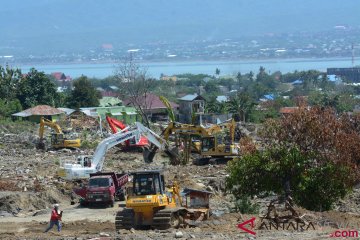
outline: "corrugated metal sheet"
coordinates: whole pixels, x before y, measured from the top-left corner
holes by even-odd
[[[179,100],[188,101],[192,101],[199,95],[195,94],[190,94],[186,95],[179,99]]]
[[[181,98],[179,98],[179,100],[184,101],[188,101],[201,100],[205,100],[201,95],[195,94],[189,94],[187,95],[186,95]]]
[[[69,115],[75,111],[74,109],[68,108],[57,108],[57,109],[62,111],[66,113],[66,115]]]

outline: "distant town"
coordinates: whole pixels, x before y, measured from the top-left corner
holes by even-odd
[[[338,25],[327,31],[313,33],[307,32],[276,34],[270,32],[259,36],[247,37],[240,37],[237,39],[215,39],[190,40],[186,42],[179,43],[163,41],[151,42],[142,44],[109,42],[105,42],[85,51],[77,52],[69,52],[65,50],[40,55],[35,52],[28,55],[30,50],[24,51],[22,47],[8,46],[0,46],[0,64],[10,63],[11,64],[48,64],[71,63],[101,63],[114,62],[125,57],[131,56],[136,60],[153,62],[158,61],[172,61],[223,60],[251,59],[304,58],[327,58],[342,57],[355,58],[360,50],[360,44],[359,40],[360,32],[360,27],[354,27]]]

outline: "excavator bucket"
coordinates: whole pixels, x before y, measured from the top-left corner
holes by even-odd
[[[36,146],[37,149],[42,150],[46,150],[46,148],[45,143],[41,142],[42,143],[38,143]]]
[[[36,149],[42,150],[46,150],[46,146],[44,142],[40,140],[36,145]]]
[[[150,147],[146,147],[146,145],[143,149],[143,156],[144,160],[146,163],[150,163],[153,162],[153,159],[155,155],[158,148],[159,147],[154,146]]]

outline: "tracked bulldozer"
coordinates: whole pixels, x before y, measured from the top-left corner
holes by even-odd
[[[190,198],[184,204],[177,182],[174,182],[171,188],[166,192],[164,174],[160,171],[157,170],[153,171],[143,171],[131,173],[133,185],[126,198],[126,207],[121,211],[116,214],[115,224],[116,230],[135,228],[152,227],[157,229],[178,228],[179,226],[187,224],[191,221],[198,221],[208,219],[210,212],[208,202],[204,201],[203,205],[192,206]]]

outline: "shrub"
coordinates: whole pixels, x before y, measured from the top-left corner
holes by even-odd
[[[310,210],[329,210],[334,202],[345,196],[350,189],[356,178],[356,176],[349,167],[331,162],[320,165],[313,164],[313,159],[316,158],[315,153],[307,154],[302,153],[296,148],[288,149],[280,148],[278,149],[270,149],[260,153],[249,154],[239,159],[229,162],[228,167],[229,176],[226,180],[226,187],[237,199],[235,204],[246,209],[246,201],[243,200],[245,196],[252,196],[260,194],[262,192],[268,192],[272,191],[278,194],[285,194],[287,182],[291,188],[291,194],[297,204]]]

